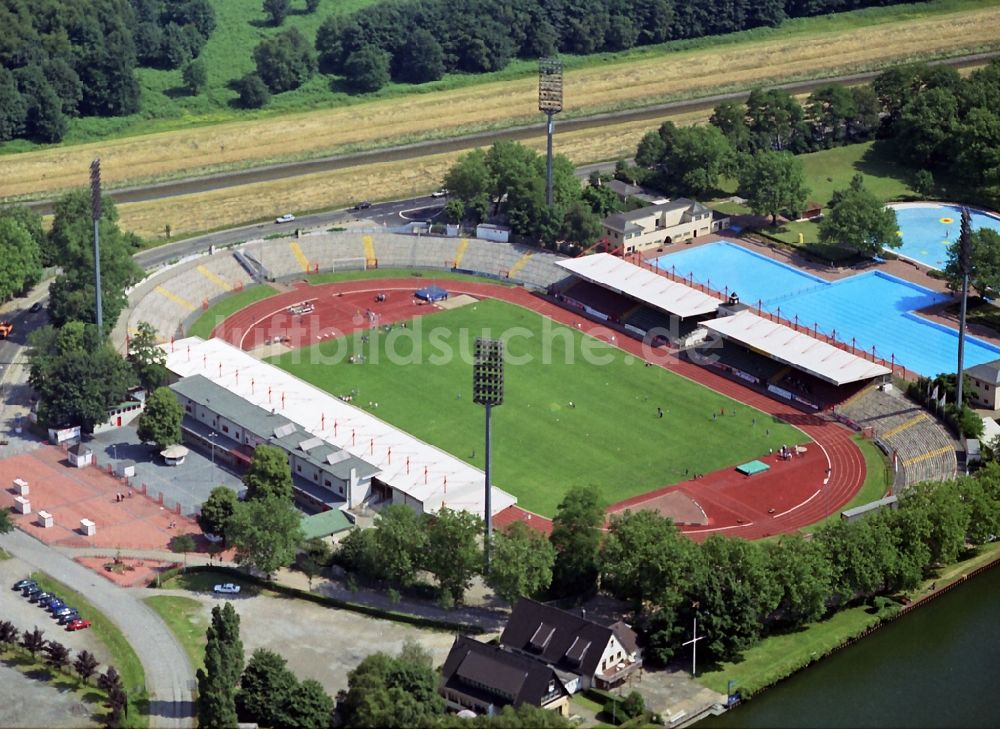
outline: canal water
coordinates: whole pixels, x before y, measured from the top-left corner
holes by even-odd
[[[698,729],[739,727],[771,729],[809,727],[946,728],[1000,727],[1000,595],[1000,567],[995,567],[853,645],[825,659],[726,714],[697,723]]]

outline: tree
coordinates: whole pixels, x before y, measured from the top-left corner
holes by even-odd
[[[819,544],[814,541],[807,541],[799,535],[782,536],[779,541],[765,547],[772,571],[776,577],[781,594],[778,604],[781,619],[792,625],[799,625],[817,620],[824,615],[827,609],[827,600],[831,593],[831,569]]]
[[[223,607],[215,606],[212,611],[212,621],[206,632],[206,642],[204,668],[197,671],[199,695],[199,725],[205,727],[229,727],[237,725],[236,700],[236,686],[243,670],[243,647],[239,635],[239,617],[228,601]]]
[[[312,587],[312,582],[315,576],[319,575],[330,563],[332,554],[330,546],[322,538],[313,538],[305,542],[296,557],[296,565],[308,578],[310,591]]]
[[[234,83],[234,89],[237,93],[239,97],[239,102],[242,107],[248,109],[254,109],[264,107],[270,100],[270,92],[267,86],[261,77],[256,73],[249,73]]]
[[[343,713],[346,726],[356,727],[396,729],[430,725],[436,722],[444,712],[445,706],[443,698],[437,692],[439,678],[433,667],[430,655],[417,644],[407,640],[398,658],[380,652],[369,655],[348,675],[348,691],[337,707]]]
[[[826,560],[832,567],[831,597],[842,603],[859,596],[869,595],[883,588],[886,582],[887,566],[891,564],[893,556],[891,535],[886,534],[885,523],[871,518],[857,522],[834,521],[823,525],[815,534],[815,539],[822,546]]]
[[[185,65],[182,74],[182,79],[186,88],[191,95],[197,95],[204,89],[207,83],[207,70],[203,61],[199,60],[193,60]]]
[[[149,323],[141,320],[138,325],[136,333],[128,339],[128,360],[132,365],[139,383],[148,393],[152,393],[155,389],[162,386],[167,381],[166,358],[166,352],[158,346],[156,329]]]
[[[9,511],[3,508],[0,512],[0,534],[6,534],[12,532],[14,528],[14,525],[10,518]]]
[[[394,77],[403,82],[414,84],[424,83],[438,80],[443,77],[445,70],[444,52],[438,40],[428,29],[418,28],[412,32],[403,46],[393,59]]]
[[[46,661],[57,670],[61,671],[69,664],[70,652],[68,648],[62,644],[56,641],[48,640],[45,646],[45,650],[47,655]]]
[[[819,224],[819,238],[824,244],[853,247],[860,255],[877,256],[884,248],[895,248],[901,245],[895,211],[884,204],[864,186],[863,177],[859,174],[855,174],[848,189],[835,192],[829,209]]]
[[[75,671],[80,678],[85,684],[89,684],[89,680],[97,671],[99,664],[93,654],[86,650],[83,650],[78,653],[73,665]]]
[[[285,726],[294,727],[303,727],[321,729],[330,726],[334,708],[334,702],[317,680],[308,679],[298,684],[284,712]]]
[[[292,478],[287,454],[282,450],[274,446],[260,445],[254,451],[249,468],[243,479],[243,483],[247,490],[246,501],[273,498],[291,503],[293,497]]]
[[[787,149],[794,151],[802,151],[801,146],[804,139],[805,128],[803,111],[797,100],[784,90],[778,89],[763,90],[759,88],[752,90],[746,101],[748,126],[751,136],[752,149],[759,151],[779,151]]]
[[[263,40],[255,49],[253,53],[257,73],[272,93],[279,93],[296,89],[311,77],[315,71],[315,61],[311,48],[302,33],[296,28],[292,28],[277,35]]]
[[[217,486],[211,491],[207,500],[202,504],[201,511],[198,517],[198,524],[204,533],[225,537],[229,520],[235,512],[238,501],[237,494],[227,486]]]
[[[144,410],[139,419],[137,433],[141,441],[153,443],[158,450],[179,443],[181,439],[181,423],[183,416],[183,411],[173,391],[166,387],[160,387],[147,397]]]
[[[424,566],[437,580],[441,590],[449,592],[456,603],[462,602],[465,590],[471,585],[472,579],[481,569],[483,556],[478,541],[483,528],[481,519],[473,513],[442,508],[436,516],[427,516],[427,545],[423,562]]]
[[[19,631],[10,620],[0,620],[0,644],[8,647],[18,643]]]
[[[746,122],[745,108],[733,102],[725,102],[715,107],[709,121],[712,125],[718,128],[728,140],[732,149],[738,152],[751,152],[750,139],[750,132]]]
[[[243,721],[255,723],[260,726],[289,726],[285,716],[286,707],[291,706],[299,683],[295,676],[287,667],[285,659],[276,653],[266,649],[260,648],[255,650],[247,664],[240,681],[240,689],[236,697],[237,712]]]
[[[33,238],[30,231],[25,229],[14,217],[0,217],[0,258],[5,263],[0,269],[0,301],[5,301],[29,288],[39,281],[42,275],[41,254],[38,244]]]
[[[595,587],[599,569],[598,557],[601,541],[600,529],[604,520],[604,513],[594,491],[577,486],[569,490],[558,507],[549,541],[557,552],[553,568],[553,591],[563,595],[575,595],[589,591]]]
[[[666,145],[660,163],[663,180],[667,185],[676,187],[688,194],[700,196],[717,188],[719,176],[728,168],[733,150],[728,140],[719,128],[709,125],[678,128],[670,145]]]
[[[389,57],[387,53],[373,45],[367,45],[347,55],[343,65],[343,74],[345,78],[345,82],[350,89],[358,93],[368,93],[377,91],[390,81],[390,68]]]
[[[17,87],[17,84],[13,75],[6,67],[0,66],[0,142],[14,139],[21,135],[25,129],[27,117],[27,104]]]
[[[369,548],[365,550],[357,566],[370,578],[404,586],[412,583],[423,562],[428,549],[428,530],[422,518],[410,508],[400,503],[384,507],[375,520]]]
[[[108,719],[109,726],[114,727],[121,726],[123,715],[127,706],[127,695],[123,687],[117,686],[109,690],[105,704],[110,711],[110,715]]]
[[[985,544],[1000,533],[1000,465],[993,461],[977,472],[974,477],[965,477],[958,480],[956,486],[962,501],[969,510],[968,540],[973,544]]]
[[[783,211],[790,211],[796,214],[804,207],[809,191],[805,184],[802,163],[789,152],[763,151],[752,156],[740,171],[739,180],[740,194],[747,199],[752,212],[757,215],[768,214],[772,219],[772,224],[776,223],[778,214]]]
[[[307,13],[311,14],[315,12],[318,8],[321,0],[306,0],[306,9]]]
[[[25,630],[22,635],[21,643],[23,647],[29,651],[34,659],[38,653],[44,649],[46,642],[44,638],[44,632],[36,627],[31,631]]]
[[[299,514],[290,501],[273,497],[252,499],[238,505],[227,527],[227,540],[236,550],[236,561],[240,564],[259,570],[269,576],[278,569],[290,565],[294,560],[297,547],[302,540],[302,533]]]
[[[944,565],[955,562],[965,545],[965,539],[968,531],[970,509],[963,501],[960,492],[953,482],[938,483],[926,482],[910,486],[900,495],[899,508],[900,512],[915,510],[925,514],[930,523],[926,541],[931,564]]]
[[[263,11],[269,18],[271,25],[276,27],[281,25],[288,14],[290,10],[290,0],[263,0]]]
[[[227,602],[223,606],[214,605],[211,615],[211,623],[206,632],[207,642],[213,642],[219,645],[221,662],[219,668],[226,683],[235,687],[244,669],[244,651],[240,633],[240,617],[231,603]]]
[[[982,296],[991,295],[1000,289],[1000,233],[988,228],[981,228],[969,234],[970,248],[969,265],[970,263],[969,280],[970,286]],[[962,286],[962,273],[960,263],[960,240],[949,245],[947,259],[944,271],[949,287],[954,291],[960,291]]]
[[[562,224],[561,235],[564,240],[586,247],[598,239],[604,233],[600,218],[594,213],[586,202],[581,200],[572,204],[564,215]]]
[[[99,675],[97,684],[100,689],[109,693],[115,689],[121,689],[123,685],[121,676],[113,666],[109,666],[103,674]]]
[[[196,550],[196,544],[193,537],[189,534],[183,534],[172,538],[169,545],[172,552],[184,554],[186,568],[187,554],[188,553]]]
[[[898,130],[895,140],[901,156],[914,167],[939,167],[948,165],[952,151],[952,141],[959,124],[958,99],[951,89],[930,89],[919,94],[905,105],[896,126]]]
[[[555,558],[555,550],[543,534],[529,527],[522,522],[515,522],[505,529],[495,533],[492,549],[490,571],[485,579],[497,595],[511,604],[521,597],[533,597],[548,589],[552,580],[552,569]]]

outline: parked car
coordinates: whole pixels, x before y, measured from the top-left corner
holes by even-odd
[[[38,604],[39,602],[53,596],[51,594],[43,591],[39,591],[37,592],[32,592],[28,597],[30,603]]]
[[[36,587],[37,583],[33,580],[27,579],[23,579],[14,583],[12,590],[22,591],[29,587]]]
[[[54,598],[49,600],[45,606],[47,610],[51,613],[55,613],[55,611],[62,608],[66,606],[65,602],[58,598]]]
[[[431,193],[431,196],[436,198],[443,197],[447,196],[449,194],[449,190],[446,188],[441,188]]]
[[[70,631],[74,631],[89,628],[91,625],[91,621],[87,620],[88,619],[77,618],[67,624],[66,628]]]
[[[61,602],[58,597],[54,594],[50,594],[46,597],[40,598],[37,603],[38,606],[46,609],[54,602]]]
[[[43,306],[41,302],[35,302],[30,306],[29,311],[31,313],[36,313],[42,310],[42,306]]]
[[[370,201],[365,200],[360,202],[356,203],[353,210],[362,210],[370,208],[372,204]]]
[[[295,220],[295,215],[287,213],[280,216],[275,219],[275,223],[279,224],[291,222]]]
[[[41,588],[36,584],[28,586],[22,589],[22,597],[30,598],[31,596],[42,592]]]
[[[79,612],[75,609],[71,609],[69,612],[61,614],[58,618],[58,625],[66,625],[80,617]]]
[[[241,589],[239,585],[232,583],[226,583],[222,584],[218,584],[214,586],[214,593],[231,594],[238,594]]]
[[[70,613],[77,613],[77,609],[67,605],[63,605],[51,611],[54,618],[59,618]]]

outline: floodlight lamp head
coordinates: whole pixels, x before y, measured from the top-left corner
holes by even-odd
[[[96,221],[100,219],[102,213],[101,196],[101,183],[100,158],[93,160],[90,167],[91,194],[92,212],[92,220]]]
[[[539,96],[538,107],[540,111],[550,114],[561,112],[563,108],[563,63],[557,58],[540,58],[539,63]]]
[[[473,400],[478,404],[486,406],[498,406],[502,404],[504,387],[503,356],[503,340],[476,338],[473,371]]]

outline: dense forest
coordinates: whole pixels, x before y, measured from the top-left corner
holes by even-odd
[[[60,142],[66,131],[68,118],[80,116],[122,116],[140,111],[140,88],[134,72],[137,65],[175,69],[196,58],[215,27],[215,13],[209,0],[0,0],[0,141],[23,137],[42,142]]]
[[[439,79],[449,72],[478,73],[499,70],[515,58],[530,59],[560,53],[587,54],[780,24],[786,18],[846,11],[868,6],[904,4],[896,0],[584,0],[572,3],[562,0],[487,2],[480,0],[384,0],[350,13],[330,15],[312,36],[294,28],[264,38],[252,53],[256,71],[241,77],[234,71],[228,85],[240,95],[235,104],[249,109],[265,106],[273,95],[297,88],[317,72],[334,75],[333,85],[357,94],[375,91],[391,81],[415,84]],[[196,96],[205,88],[207,78],[228,69],[210,68],[198,57],[217,24],[212,0],[0,0],[0,142],[20,138],[45,143],[61,142],[73,117],[121,117],[146,111],[135,69],[183,70],[181,90]],[[289,14],[316,13],[319,0],[246,0],[248,17],[262,11],[272,27],[280,27]]]

